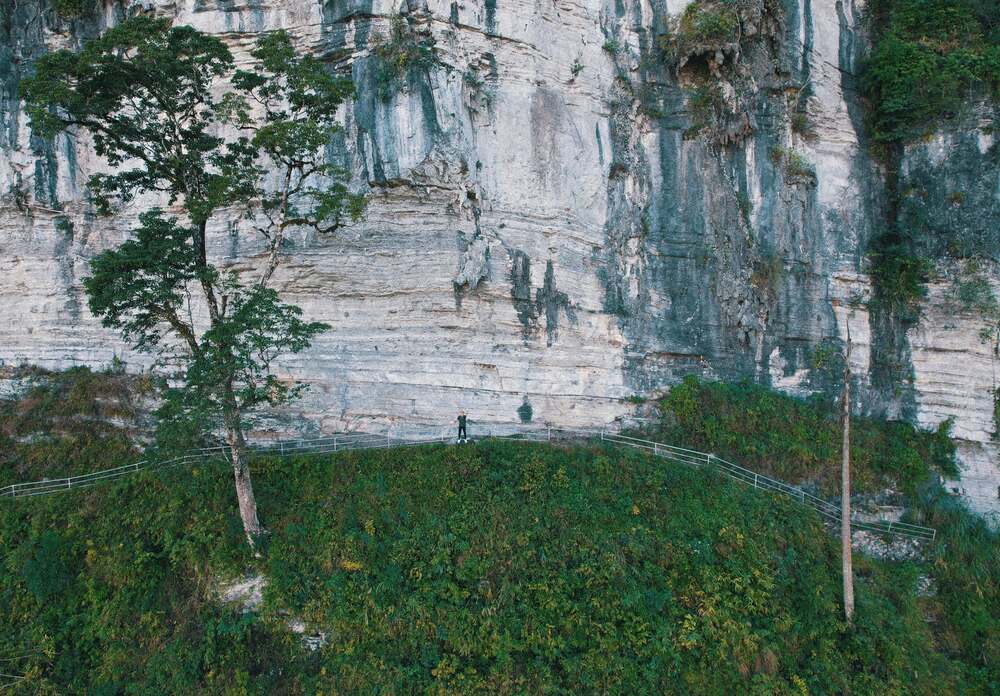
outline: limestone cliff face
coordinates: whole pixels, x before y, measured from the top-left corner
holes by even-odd
[[[313,387],[291,413],[275,414],[276,424],[318,430],[386,426],[402,431],[438,429],[464,407],[478,427],[518,420],[580,426],[605,425],[630,414],[629,396],[649,393],[691,373],[728,379],[748,377],[794,392],[835,391],[836,382],[813,368],[815,352],[841,346],[850,326],[859,407],[932,425],[950,416],[979,482],[966,490],[983,509],[996,504],[997,464],[992,448],[995,350],[979,333],[996,324],[942,300],[951,287],[944,277],[932,286],[920,324],[891,331],[867,312],[866,245],[885,217],[884,173],[866,152],[856,74],[867,41],[854,2],[749,1],[741,39],[729,46],[666,45],[685,0],[430,1],[332,0],[161,0],[107,3],[84,20],[60,21],[43,0],[23,0],[6,19],[0,57],[0,193],[0,360],[55,367],[105,364],[115,356],[143,364],[88,314],[80,282],[91,256],[121,240],[150,197],[110,220],[95,218],[85,196],[85,178],[102,167],[84,136],[46,143],[32,137],[17,99],[17,81],[34,57],[55,47],[74,46],[132,11],[150,11],[219,35],[243,61],[256,34],[283,26],[303,49],[325,57],[333,69],[351,71],[359,94],[345,111],[346,133],[329,151],[372,196],[366,220],[334,238],[297,237],[280,272],[281,289],[310,316],[334,326],[286,368]],[[996,258],[1000,165],[988,130],[973,122],[904,153],[904,178],[930,192],[906,210],[917,211]],[[434,60],[414,66],[389,84],[372,48],[402,12],[409,40],[434,42]],[[211,226],[215,258],[237,265],[253,264],[258,247],[251,235],[220,214]],[[699,94],[696,76],[712,74],[718,91]],[[879,378],[890,361],[900,376],[889,390]]]

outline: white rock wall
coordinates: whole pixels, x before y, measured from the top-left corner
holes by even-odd
[[[929,285],[922,321],[909,334],[918,407],[917,418],[923,427],[935,427],[948,418],[953,419],[952,435],[958,440],[962,479],[947,484],[949,489],[962,493],[973,509],[995,516],[1000,515],[1000,448],[995,440],[996,427],[993,419],[994,395],[998,386],[997,322],[995,317],[987,317],[975,309],[965,307],[956,299],[954,283],[947,277]],[[994,293],[1000,292],[1000,278],[994,269],[990,274]],[[955,268],[948,268],[949,276],[954,274]]]

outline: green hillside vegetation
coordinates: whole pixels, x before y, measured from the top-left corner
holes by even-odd
[[[689,377],[669,391],[659,403],[665,418],[652,430],[660,441],[712,453],[753,470],[790,482],[812,484],[830,498],[839,494],[841,435],[839,416],[831,406],[818,400],[800,400],[752,383],[705,382]],[[935,431],[920,430],[907,423],[854,417],[851,430],[852,489],[857,493],[876,493],[890,487],[912,496],[936,473],[955,475],[954,448],[948,436],[950,424],[947,420]]]
[[[262,519],[272,533],[262,558],[254,559],[245,543],[225,464],[147,473],[89,490],[0,504],[0,657],[9,693],[38,694],[355,694],[654,693],[693,694],[990,694],[998,689],[998,542],[996,536],[948,499],[924,492],[917,516],[941,530],[926,562],[885,563],[856,556],[857,625],[851,630],[841,621],[838,543],[811,511],[702,472],[623,450],[486,441],[466,446],[433,446],[254,462]],[[249,613],[219,603],[218,587],[251,571],[270,578],[261,607]],[[292,617],[327,635],[326,645],[311,653],[286,626]],[[931,576],[937,591],[926,597],[915,590],[922,575]],[[95,453],[92,469],[122,463],[113,450],[105,459]]]

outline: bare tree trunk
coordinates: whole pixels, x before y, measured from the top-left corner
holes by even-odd
[[[852,566],[850,462],[850,381],[851,377],[850,366],[851,344],[849,326],[845,359],[844,384],[842,410],[843,435],[842,448],[841,535],[843,588],[845,617],[848,623],[852,623],[854,611],[853,573]]]
[[[253,548],[262,532],[262,528],[258,519],[256,502],[247,459],[246,441],[234,399],[227,392],[224,418],[234,474],[235,485],[241,519],[249,545]]]

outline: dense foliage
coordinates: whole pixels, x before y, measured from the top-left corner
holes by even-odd
[[[854,630],[841,622],[837,543],[811,511],[713,476],[627,451],[483,441],[474,445],[383,450],[254,463],[254,475],[272,534],[264,559],[254,559],[242,540],[225,464],[168,470],[69,494],[0,504],[0,653],[10,694],[608,693],[749,694],[996,694],[1000,547],[997,536],[946,497],[923,496],[920,513],[941,532],[927,563],[884,563],[856,558],[858,619]],[[219,587],[247,572],[262,572],[269,580],[261,607],[247,613],[218,601]],[[291,619],[327,636],[325,645],[311,653],[288,627]],[[122,462],[93,452],[92,468]],[[933,579],[933,593],[916,592],[922,574]]]
[[[8,377],[25,381],[29,385],[19,399],[0,400],[0,486],[28,479],[81,474],[105,467],[104,461],[130,461],[136,456],[135,437],[141,415],[141,401],[155,389],[151,379],[124,374],[116,369],[96,373],[82,367],[60,372],[50,372],[34,368],[13,371]]]
[[[864,88],[871,105],[871,130],[874,141],[882,143],[901,142],[920,136],[942,119],[958,113],[969,90],[977,87],[995,93],[1000,86],[1000,5],[993,0],[878,0],[869,4],[868,11],[873,24],[875,45],[864,71]]]
[[[677,33],[685,41],[694,45],[703,45],[722,46],[739,41],[740,20],[736,2],[709,3],[703,2],[693,2],[686,7],[681,17]]]
[[[841,443],[841,430],[836,410],[816,400],[802,400],[750,383],[703,382],[690,377],[670,390],[661,401],[664,419],[657,429],[663,441],[711,452],[747,467],[796,483],[815,483],[824,494],[836,494],[839,490]],[[934,432],[919,430],[906,423],[855,417],[852,421],[851,470],[855,492],[876,492],[890,486],[911,494],[928,481],[931,472],[954,473],[954,448],[948,437],[948,422]]]

